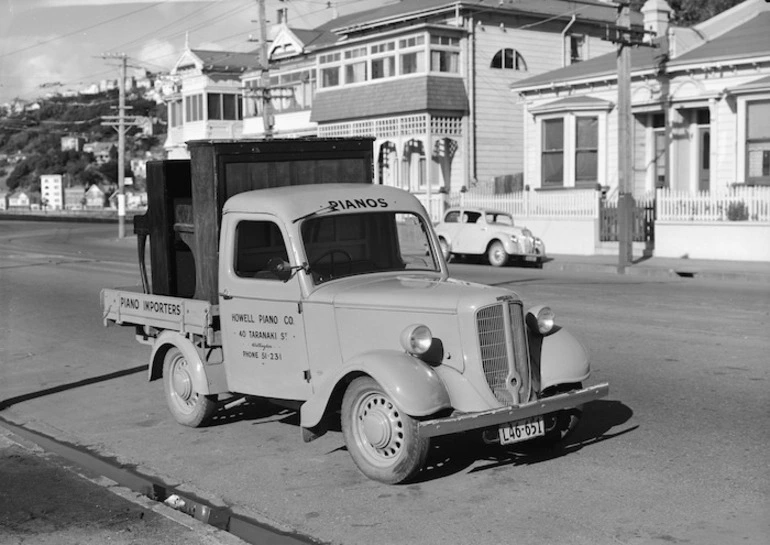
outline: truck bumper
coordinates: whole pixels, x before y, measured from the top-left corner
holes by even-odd
[[[523,404],[503,407],[486,411],[453,415],[449,417],[435,419],[419,422],[419,434],[424,437],[432,437],[453,434],[477,429],[481,429],[513,422],[534,416],[543,415],[575,407],[596,399],[606,397],[609,392],[609,386],[606,382],[598,385],[565,393]]]

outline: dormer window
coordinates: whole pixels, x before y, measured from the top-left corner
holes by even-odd
[[[523,56],[516,50],[512,48],[505,48],[498,51],[493,58],[490,65],[491,68],[500,69],[508,69],[520,71],[527,71],[527,65]]]

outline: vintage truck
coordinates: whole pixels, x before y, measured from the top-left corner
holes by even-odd
[[[135,327],[138,341],[151,345],[149,380],[163,379],[168,407],[179,424],[204,426],[216,411],[250,395],[298,409],[303,439],[309,442],[339,424],[352,459],[367,477],[386,483],[399,483],[416,477],[426,463],[432,437],[476,430],[488,442],[507,444],[530,440],[555,444],[578,425],[582,404],[608,395],[608,384],[583,387],[590,371],[587,350],[555,321],[553,311],[544,305],[525,309],[519,297],[510,290],[451,279],[431,222],[417,198],[402,190],[372,183],[372,141],[311,139],[250,142],[190,142],[191,160],[153,162],[148,169],[149,207],[146,215],[135,220],[143,290],[104,289],[101,294],[104,322]],[[150,237],[152,283],[148,277],[144,259],[146,236]]]

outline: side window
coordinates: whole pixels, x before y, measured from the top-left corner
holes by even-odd
[[[236,226],[235,271],[237,276],[242,277],[277,280],[276,276],[268,270],[268,262],[273,258],[277,257],[288,262],[288,255],[283,236],[279,228],[275,223],[267,221],[242,221]]]
[[[481,213],[475,212],[466,212],[465,215],[465,223],[476,223],[479,219],[481,217]]]
[[[444,222],[447,223],[459,223],[459,215],[460,215],[459,211],[452,211],[446,214]]]

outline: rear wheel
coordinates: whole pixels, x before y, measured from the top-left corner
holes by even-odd
[[[503,245],[500,241],[494,241],[489,245],[487,252],[487,259],[490,265],[497,267],[501,267],[507,263],[509,257]]]
[[[388,484],[395,484],[403,482],[415,476],[423,468],[429,449],[429,439],[419,436],[417,421],[402,411],[375,380],[369,377],[361,377],[352,381],[344,395],[342,403],[342,429],[345,441],[352,458],[363,474],[372,479]]]
[[[192,375],[191,364],[178,348],[174,347],[167,352],[164,360],[163,373],[163,380],[167,404],[170,411],[178,423],[192,427],[198,427],[204,425],[210,418],[216,409],[216,396],[207,396],[195,391]]]

